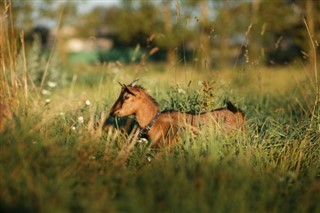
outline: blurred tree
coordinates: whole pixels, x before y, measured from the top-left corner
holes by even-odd
[[[259,18],[260,0],[253,0],[250,6],[249,5],[250,13],[250,20],[249,18],[250,24],[246,35],[249,40],[248,39],[247,50],[248,52],[246,56],[246,62],[249,63],[249,62],[260,63],[261,56],[262,57],[263,57],[261,49],[261,42],[259,42],[263,33],[263,24],[259,26],[258,22]]]
[[[57,23],[59,18],[60,18],[59,13],[63,13],[63,19],[60,21],[66,24],[75,18],[77,13],[77,4],[72,1],[61,1],[45,0],[29,1],[11,0],[7,0],[7,2],[11,3],[12,7],[13,18],[15,25],[16,30],[29,30],[37,25],[41,21],[49,23]],[[45,26],[48,27],[53,27],[51,26]]]
[[[310,59],[310,64],[315,68],[313,69],[317,69],[316,65],[317,61],[316,62],[317,53],[317,49],[319,50],[320,48],[318,44],[318,48],[315,44],[318,38],[319,41],[320,35],[319,37],[320,29],[320,21],[319,23],[320,15],[319,17],[320,7],[320,3],[319,1],[307,0],[306,3],[306,18],[308,29],[312,40],[311,42],[309,37],[309,42],[308,46],[309,46],[308,54]],[[316,10],[318,12],[316,16],[315,14]],[[318,20],[317,24],[315,20]],[[316,24],[317,25],[318,30],[317,28],[316,30]],[[317,30],[317,34],[315,34],[316,32]]]
[[[177,58],[182,57],[181,61],[185,62],[187,60],[185,44],[189,42],[192,38],[192,34],[193,34],[191,30],[187,28],[187,23],[184,17],[181,16],[181,10],[180,6],[177,1],[173,2],[174,1],[164,0],[162,2],[162,10],[160,11],[163,17],[160,17],[159,28],[156,33],[157,35],[155,40],[155,44],[159,46],[160,48],[165,50],[167,54],[167,63],[173,64],[177,62]]]
[[[26,29],[32,29],[30,28],[34,25],[34,21],[32,13],[33,13],[33,5],[32,1],[15,1],[11,0],[13,1],[6,1],[11,3],[12,9],[13,21],[17,30]]]
[[[236,64],[240,60],[244,53],[244,49],[248,48],[247,47],[248,39],[247,34],[250,27],[249,3],[245,2],[240,2],[232,1],[226,0],[228,1],[217,1],[215,5],[216,9],[216,16],[213,23],[214,25],[213,31],[215,39],[213,41],[213,46],[217,51],[219,55],[215,54],[215,64],[222,66],[229,66],[236,58]]]
[[[233,32],[232,33],[231,23],[230,25],[231,20],[235,17],[231,17],[231,3],[229,0],[225,0],[220,10],[221,15],[220,20],[220,26],[218,26],[218,31],[220,35],[220,57],[219,64],[223,66],[229,65],[228,64],[228,60],[230,57],[228,53],[230,46],[229,48],[230,37]]]
[[[199,37],[195,37],[196,40],[197,38],[197,45],[196,49],[197,55],[197,59],[200,63],[201,68],[205,70],[211,67],[212,65],[212,57],[213,57],[211,53],[212,51],[211,39],[210,35],[213,29],[213,24],[212,19],[210,22],[209,15],[209,10],[211,13],[213,9],[207,0],[192,0],[188,1],[185,1],[184,4],[188,7],[194,8],[195,9],[191,10],[191,15],[193,15],[194,17],[194,11],[199,11],[199,15],[196,15],[195,17],[196,23],[195,27],[198,32]]]
[[[122,4],[109,8],[96,8],[82,17],[77,22],[77,28],[82,36],[108,36],[113,38],[115,48],[135,47],[138,43],[145,48],[159,47],[161,51],[166,52],[168,62],[172,63],[178,60],[178,50],[190,48],[196,53],[196,57],[203,68],[210,67],[214,64],[226,65],[236,58],[242,58],[251,63],[257,64],[268,63],[283,64],[291,62],[297,58],[308,57],[313,58],[309,43],[309,39],[303,21],[303,16],[307,19],[309,28],[314,40],[319,40],[320,1],[279,0],[275,1],[260,0],[242,1],[213,1],[203,0],[173,1],[122,0]]]
[[[103,27],[106,19],[111,18],[116,18],[118,13],[119,13],[119,8],[117,7],[106,8],[102,7],[95,7],[95,8],[79,17],[79,19],[75,26],[77,30],[77,34],[81,37],[87,38],[86,37],[94,36],[99,33],[99,29]],[[107,25],[111,27],[113,26],[109,25]]]
[[[200,32],[200,49],[198,50],[202,68],[206,70],[207,69],[211,67],[212,63],[210,51],[211,50],[210,43],[210,37],[209,37],[211,30],[211,28],[208,15],[209,11],[209,7],[208,2],[207,0],[201,0],[197,2],[199,2],[200,12],[199,22]]]
[[[142,45],[146,44],[147,38],[154,32],[159,31],[159,22],[160,22],[159,18],[156,14],[160,13],[153,4],[148,1],[141,1],[138,6],[128,11],[122,9],[117,19],[109,19],[108,21],[113,23],[113,28],[115,32],[119,38],[122,44],[126,46],[135,46],[138,44],[142,44]]]
[[[106,30],[105,37],[113,38],[114,48],[134,48],[138,44],[143,48],[149,48],[158,47],[160,51],[166,53],[167,62],[172,63],[176,62],[177,50],[190,37],[190,33],[183,24],[183,23],[174,19],[171,1],[164,1],[160,3],[156,3],[144,0],[136,1],[124,0],[126,1],[122,1],[122,6],[115,6],[111,8],[96,8],[81,19],[78,29],[83,36],[97,36],[97,29],[105,28]]]
[[[164,28],[164,34],[167,35],[171,34],[172,32],[174,23],[171,22],[173,22],[172,11],[170,7],[170,1],[168,0],[163,0],[162,5],[162,17]],[[176,63],[177,60],[175,48],[171,49],[169,47],[167,55],[168,60],[166,61],[170,64],[172,64]]]
[[[274,1],[270,2],[264,1],[260,5],[260,13],[258,22],[258,26],[263,30],[262,45],[264,48],[266,55],[266,62],[271,63],[282,64],[291,62],[293,60],[302,56],[300,52],[301,52],[304,29],[302,25],[302,18],[300,14],[291,7],[291,5],[285,1]]]
[[[6,0],[12,7],[12,20],[14,24],[15,31],[20,33],[21,31],[25,31],[25,37],[26,45],[30,45],[34,40],[34,36],[38,36],[42,45],[43,49],[47,48],[49,39],[50,32],[52,28],[60,28],[64,25],[70,25],[76,19],[77,11],[77,3],[70,1],[60,1],[46,0],[30,1]],[[11,24],[7,25],[11,27]]]
[[[309,0],[305,1],[289,0],[268,1],[266,0],[253,0],[246,2],[224,1],[216,5],[217,16],[214,21],[215,25],[215,29],[220,39],[216,39],[214,45],[220,45],[221,56],[220,63],[231,57],[227,50],[232,48],[233,44],[236,44],[238,39],[242,44],[241,53],[248,62],[256,64],[262,63],[275,64],[284,64],[289,63],[297,59],[310,58],[310,62],[314,58],[310,44],[306,28],[302,20],[306,18],[312,35],[314,40],[318,42],[320,35],[320,1]]]

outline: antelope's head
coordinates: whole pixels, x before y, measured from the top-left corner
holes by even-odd
[[[135,114],[141,105],[141,97],[140,90],[134,87],[137,85],[138,80],[134,81],[128,85],[123,84],[119,83],[121,86],[121,90],[120,94],[118,98],[112,107],[110,111],[110,115],[113,116],[118,117],[122,117],[130,115]]]

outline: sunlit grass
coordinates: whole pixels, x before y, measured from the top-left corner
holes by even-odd
[[[131,72],[132,66],[118,68],[116,74],[112,69],[104,67],[88,67],[86,71],[74,71],[73,75],[77,77],[66,86],[52,90],[50,95],[42,95],[34,105],[30,105],[27,114],[18,113],[16,127],[1,134],[1,172],[1,208],[8,211],[93,211],[191,211],[248,212],[290,211],[295,212],[308,211],[315,212],[319,211],[319,131],[316,126],[310,124],[308,105],[311,104],[308,87],[304,83],[306,77],[299,70],[258,68],[262,84],[258,86],[259,80],[252,74],[256,70],[249,70],[244,74],[236,70],[218,71],[207,73],[183,67],[176,70],[177,79],[171,78],[171,68],[160,73],[156,71],[156,66],[137,74]],[[107,115],[120,90],[118,81],[128,83],[136,77],[140,78],[141,83],[158,101],[162,108],[173,106],[172,101],[178,103],[180,98],[187,100],[194,94],[201,94],[202,85],[198,81],[211,81],[213,93],[216,97],[212,107],[223,106],[223,99],[227,96],[246,112],[247,130],[244,135],[228,136],[218,134],[214,131],[206,130],[195,137],[187,133],[174,149],[157,153],[149,151],[145,144],[137,144],[132,150],[125,164],[119,165],[118,160],[120,150],[126,145],[126,136],[121,134],[110,136],[104,131],[101,136],[95,133],[103,112]],[[194,106],[185,101],[179,107],[187,110]],[[193,72],[192,77],[184,79],[186,72]],[[88,127],[93,118],[94,130]],[[295,80],[287,81],[292,75]]]

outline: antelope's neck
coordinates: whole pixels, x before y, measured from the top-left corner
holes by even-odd
[[[149,100],[147,101],[146,101],[145,105],[140,107],[138,111],[136,112],[135,116],[141,128],[145,128],[154,118],[157,114],[159,110],[159,108],[156,104]]]

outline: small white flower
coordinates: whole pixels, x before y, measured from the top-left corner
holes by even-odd
[[[71,130],[75,131],[77,129],[75,128],[77,127],[73,126],[72,125]]]
[[[53,88],[57,86],[57,83],[56,82],[48,81],[47,84],[49,87]]]
[[[90,106],[91,104],[90,100],[86,100],[85,103],[87,106]]]
[[[149,161],[150,163],[152,159],[149,155],[147,158],[148,163]]]
[[[186,94],[186,93],[182,88],[178,88],[178,93],[182,94]]]
[[[50,95],[52,93],[48,90],[44,89],[40,92],[44,95]]]
[[[137,141],[140,143],[148,144],[148,140],[145,138],[141,138]]]
[[[81,123],[85,122],[84,121],[84,118],[81,116],[78,117],[78,122]]]
[[[89,159],[91,160],[95,160],[97,158],[94,156],[90,156]]]
[[[65,113],[64,112],[60,112],[60,116],[63,116],[61,117],[65,116]]]
[[[46,99],[45,102],[47,104],[48,104],[52,101],[50,99]]]

